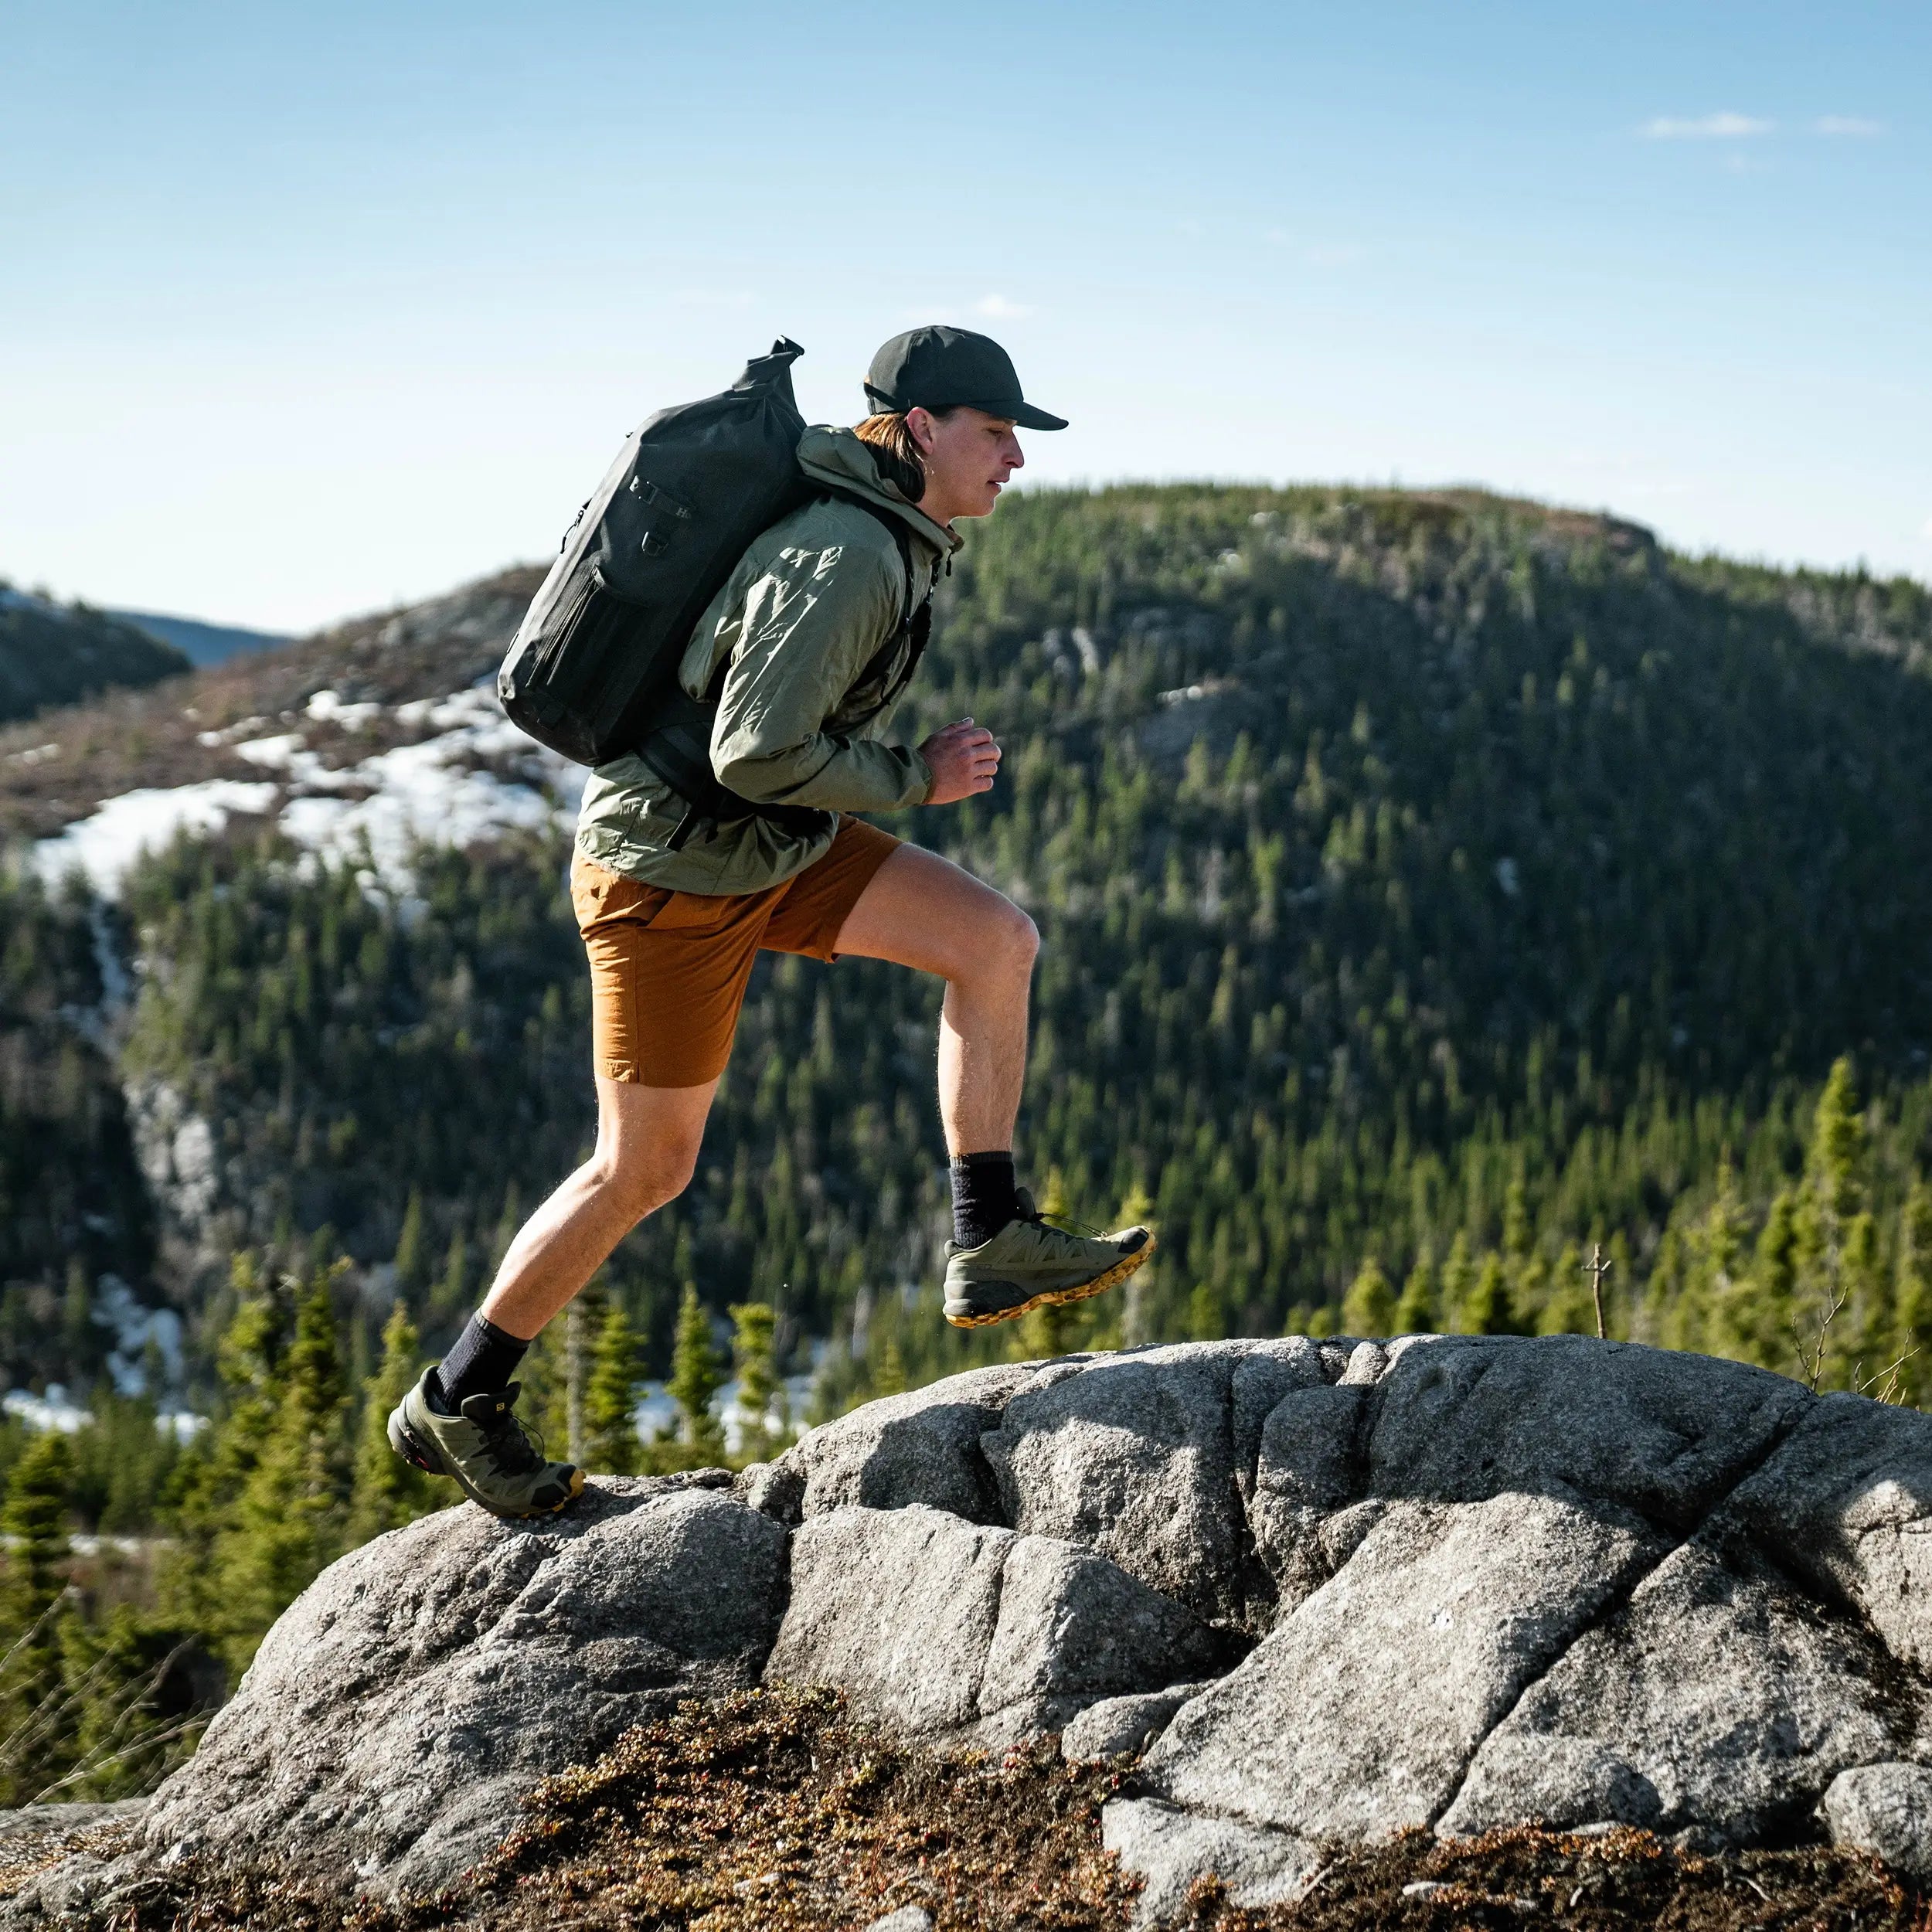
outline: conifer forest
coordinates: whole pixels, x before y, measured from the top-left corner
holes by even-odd
[[[1932,592],[1910,580],[1788,572],[1668,552],[1635,526],[1474,494],[1171,485],[1026,493],[972,532],[940,594],[933,649],[896,736],[971,715],[1006,747],[987,798],[880,821],[956,858],[1026,907],[1043,933],[1019,1168],[1044,1205],[1097,1226],[1151,1219],[1160,1253],[1121,1293],[969,1334],[940,1319],[946,1159],[932,1093],[937,985],[874,962],[761,961],[690,1192],[634,1233],[529,1359],[526,1406],[549,1438],[605,1472],[760,1459],[806,1422],[986,1359],[1226,1335],[1588,1332],[1725,1355],[1888,1401],[1932,1403]],[[0,875],[0,1345],[9,1389],[64,1391],[79,1426],[0,1427],[6,1549],[0,1621],[0,1804],[144,1791],[182,1756],[280,1609],[344,1549],[453,1498],[389,1454],[383,1417],[474,1304],[520,1219],[589,1147],[588,982],[564,887],[570,828],[419,856],[409,892],[238,821],[149,856],[111,904],[15,859]],[[662,1423],[635,1421],[645,1381],[666,1384]],[[128,1308],[172,1311],[130,1342]]]

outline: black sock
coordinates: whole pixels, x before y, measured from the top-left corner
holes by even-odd
[[[977,1248],[1016,1217],[1015,1165],[1011,1151],[1000,1151],[968,1154],[954,1158],[951,1165],[955,1244],[964,1248]]]
[[[479,1313],[471,1318],[437,1371],[446,1410],[457,1414],[464,1398],[479,1393],[498,1393],[506,1388],[531,1343],[495,1327]]]

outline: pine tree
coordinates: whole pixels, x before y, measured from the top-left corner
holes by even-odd
[[[158,1597],[165,1611],[185,1624],[218,1637],[228,1630],[232,1607],[223,1593],[216,1557],[217,1543],[230,1527],[239,1497],[258,1466],[277,1413],[277,1379],[287,1338],[287,1306],[266,1282],[260,1259],[250,1250],[232,1257],[230,1284],[238,1304],[216,1348],[224,1413],[189,1441],[173,1474],[166,1515],[174,1536],[158,1565]]]
[[[1866,1134],[1848,1058],[1835,1061],[1815,1110],[1807,1172],[1797,1208],[1795,1255],[1798,1276],[1793,1320],[1794,1342],[1800,1374],[1814,1389],[1819,1386],[1850,1324],[1838,1325],[1859,1281],[1857,1264],[1869,1261],[1870,1245],[1859,1226],[1863,1207]]]
[[[66,1586],[62,1572],[69,1551],[65,1526],[73,1465],[70,1446],[63,1432],[51,1429],[36,1436],[12,1470],[0,1515],[0,1527],[9,1538],[5,1590],[0,1599],[0,1806],[13,1807],[30,1801],[49,1773],[60,1770],[66,1743],[59,1711],[60,1602]]]
[[[675,1335],[672,1373],[665,1387],[681,1410],[681,1439],[685,1446],[715,1462],[723,1458],[723,1432],[710,1406],[723,1379],[723,1369],[712,1340],[709,1318],[693,1285],[687,1282],[682,1293]]]
[[[901,1349],[896,1335],[888,1335],[879,1352],[878,1364],[872,1378],[872,1393],[874,1397],[883,1397],[905,1392],[910,1383]]]
[[[1376,1258],[1372,1255],[1366,1259],[1344,1298],[1341,1316],[1343,1332],[1361,1338],[1383,1338],[1396,1333],[1397,1300]]]
[[[1512,1304],[1502,1257],[1493,1251],[1485,1256],[1463,1309],[1458,1326],[1462,1333],[1483,1335],[1514,1335],[1522,1332]]]
[[[338,1347],[332,1292],[340,1267],[318,1270],[297,1302],[293,1336],[276,1375],[274,1416],[260,1456],[236,1499],[230,1525],[217,1536],[215,1555],[226,1614],[226,1654],[233,1666],[243,1668],[270,1624],[343,1546],[349,1485],[345,1393]]]
[[[432,1306],[444,1319],[457,1315],[465,1308],[469,1299],[469,1273],[468,1240],[460,1226],[452,1233],[441,1276],[432,1293]]]
[[[410,1188],[393,1260],[398,1290],[403,1296],[414,1298],[427,1284],[429,1274],[427,1242],[423,1223],[423,1210],[420,1187]]]
[[[775,1365],[776,1311],[767,1304],[753,1302],[732,1305],[730,1311],[734,1323],[733,1358],[738,1385],[736,1405],[740,1420],[740,1453],[750,1461],[764,1461],[788,1434],[788,1419],[783,1410],[784,1389]]]
[[[36,1434],[9,1475],[0,1525],[10,1540],[7,1553],[4,1629],[15,1639],[39,1622],[60,1596],[63,1586],[61,1572],[69,1553],[65,1525],[73,1473],[73,1447],[63,1431],[49,1428]]]
[[[1158,1257],[1144,1264],[1127,1281],[1118,1311],[1121,1346],[1131,1348],[1141,1345],[1155,1338],[1153,1313],[1158,1295],[1157,1284],[1159,1261]],[[1143,1225],[1158,1234],[1154,1219],[1155,1203],[1139,1177],[1135,1178],[1121,1206],[1118,1226],[1123,1228]]]
[[[1432,1260],[1426,1250],[1417,1259],[1406,1281],[1391,1325],[1396,1334],[1423,1334],[1434,1332],[1438,1318],[1436,1304],[1434,1271]]]
[[[1901,1386],[1922,1406],[1932,1388],[1932,1187],[1920,1178],[1912,1184],[1900,1215],[1893,1302],[1895,1323],[1892,1346],[1893,1358],[1899,1359]]]
[[[1471,1257],[1466,1231],[1458,1229],[1442,1270],[1440,1303],[1444,1328],[1446,1332],[1468,1332],[1464,1326],[1465,1308],[1475,1285],[1476,1271]]]
[[[621,1475],[635,1474],[640,1465],[641,1447],[635,1423],[637,1389],[640,1379],[640,1347],[621,1300],[613,1294],[598,1328],[583,1402],[586,1429],[584,1466],[591,1471]]]
[[[1574,1241],[1566,1244],[1556,1264],[1553,1286],[1537,1314],[1535,1332],[1541,1335],[1577,1335],[1593,1337],[1597,1334],[1594,1301],[1588,1274],[1578,1245]]]
[[[403,1301],[396,1300],[383,1332],[383,1352],[376,1370],[364,1386],[345,1544],[352,1548],[443,1506],[452,1499],[448,1491],[396,1453],[387,1438],[388,1417],[413,1386],[420,1369],[419,1335]]]

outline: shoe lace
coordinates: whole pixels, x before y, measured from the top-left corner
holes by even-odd
[[[1053,1231],[1087,1238],[1104,1239],[1104,1231],[1080,1221],[1062,1211],[1045,1211],[1030,1203],[1019,1212],[1015,1218]]]
[[[506,1475],[531,1473],[543,1467],[546,1461],[542,1434],[522,1421],[510,1408],[506,1407],[483,1430],[484,1444],[497,1468]]]

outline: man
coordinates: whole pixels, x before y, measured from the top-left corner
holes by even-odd
[[[1146,1228],[1084,1237],[1046,1225],[1016,1182],[1011,1148],[1026,1060],[1029,994],[1039,934],[1022,910],[957,866],[845,814],[951,804],[991,790],[1001,749],[971,718],[945,726],[915,749],[883,741],[894,704],[919,659],[933,584],[959,542],[955,522],[988,515],[1022,457],[1016,430],[1066,427],[1025,401],[1010,359],[988,338],[933,326],[895,337],[874,358],[865,386],[873,413],[855,430],[808,429],[798,452],[801,470],[826,493],[757,539],[698,624],[679,668],[687,699],[716,706],[709,730],[712,770],[743,811],[703,821],[635,753],[599,767],[585,791],[571,886],[591,965],[599,1132],[594,1154],[535,1213],[508,1250],[481,1311],[390,1417],[396,1451],[506,1517],[553,1512],[582,1491],[580,1470],[544,1460],[514,1414],[515,1367],[542,1327],[579,1291],[628,1231],[687,1185],[757,951],[887,959],[944,978],[938,1052],[940,1109],[951,1161],[954,1230],[947,1249],[944,1316],[956,1326],[979,1326],[1097,1293],[1130,1275],[1153,1250]]]

